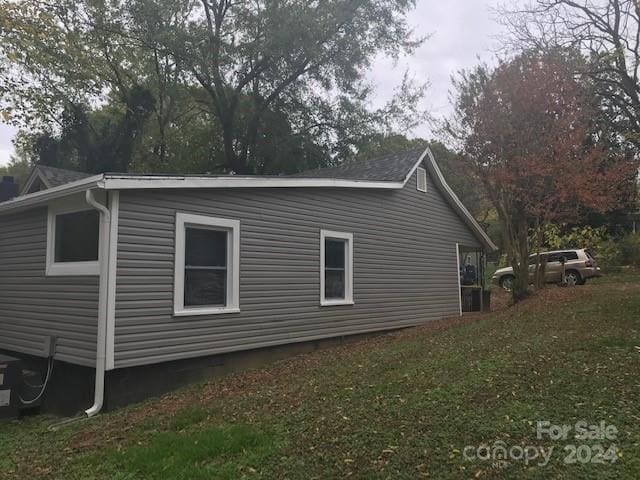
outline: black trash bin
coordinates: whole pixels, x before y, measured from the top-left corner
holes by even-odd
[[[484,290],[482,294],[483,294],[483,311],[486,312],[490,312],[491,310],[491,290]]]

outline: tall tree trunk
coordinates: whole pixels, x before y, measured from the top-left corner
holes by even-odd
[[[494,203],[497,207],[498,217],[502,225],[504,234],[504,245],[508,261],[514,272],[514,279],[511,292],[513,301],[517,302],[525,298],[528,293],[529,278],[528,271],[528,258],[529,254],[528,243],[528,225],[526,219],[523,214],[516,214],[516,218],[510,214],[504,203],[496,196]]]
[[[529,274],[528,259],[529,255],[528,236],[528,226],[526,220],[521,220],[516,223],[514,232],[515,248],[512,262],[515,278],[513,283],[512,296],[514,303],[523,299],[528,295],[529,285]]]
[[[534,278],[534,285],[537,290],[544,288],[545,284],[546,268],[547,260],[546,262],[546,257],[541,257],[540,253],[544,239],[544,225],[538,217],[536,220],[536,225],[534,233],[535,243],[534,248],[534,252],[536,255],[536,260]]]

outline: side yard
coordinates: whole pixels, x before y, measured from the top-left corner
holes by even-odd
[[[261,369],[202,384],[162,398],[55,431],[46,428],[56,419],[31,417],[18,423],[0,424],[0,477],[9,479],[40,478],[83,479],[340,478],[550,478],[637,479],[640,472],[640,271],[616,274],[576,289],[550,288],[516,307],[448,328],[423,327],[325,351],[299,356]],[[567,439],[536,438],[537,421],[573,425],[579,421],[616,426],[615,439],[575,440],[572,432]],[[509,447],[542,447],[551,452],[549,464],[541,467],[542,458],[495,463],[464,457],[484,445],[493,446],[498,441]],[[583,463],[584,455],[574,463],[565,463],[572,446],[587,445],[591,461],[599,443],[605,449],[616,444],[617,452],[600,463]]]

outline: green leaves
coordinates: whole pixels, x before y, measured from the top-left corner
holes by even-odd
[[[363,78],[373,59],[380,54],[395,56],[414,50],[423,40],[413,38],[405,18],[415,2],[408,0],[343,0],[332,2],[300,2],[296,0],[244,2],[179,0],[92,0],[45,3],[22,0],[4,4],[0,37],[0,68],[9,73],[0,77],[0,103],[14,107],[13,122],[32,130],[51,131],[54,137],[60,133],[62,113],[73,105],[90,107],[87,117],[90,126],[106,115],[127,110],[130,91],[138,86],[153,94],[155,108],[135,133],[137,141],[123,168],[162,171],[264,173],[288,172],[326,164],[333,155],[350,152],[367,135],[415,123],[422,118],[415,107],[425,88],[406,79],[388,106],[375,111],[370,105],[372,91]]]

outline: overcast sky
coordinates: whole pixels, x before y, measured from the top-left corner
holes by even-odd
[[[394,89],[400,82],[407,67],[418,81],[429,81],[431,86],[426,96],[424,106],[433,114],[437,116],[446,115],[449,110],[448,95],[451,74],[461,69],[476,65],[478,55],[484,60],[490,60],[493,56],[492,52],[495,46],[494,36],[500,31],[490,7],[496,6],[497,0],[418,0],[417,9],[410,15],[410,21],[421,35],[431,33],[432,37],[410,58],[402,58],[395,64],[388,60],[379,60],[370,75],[378,88],[376,103],[382,103],[392,95]],[[0,164],[7,164],[13,151],[12,139],[15,134],[15,129],[7,125],[0,124]],[[418,136],[429,137],[429,132],[426,126],[416,130],[413,134]]]

